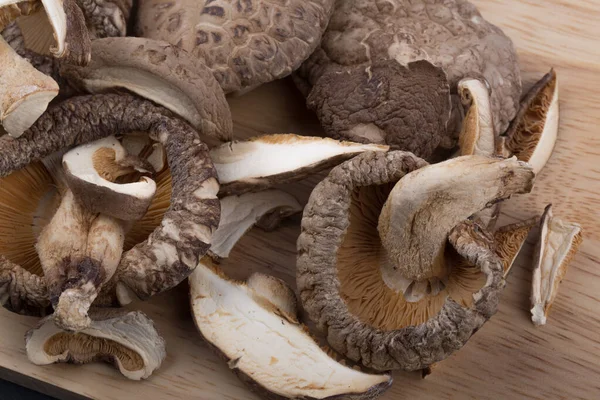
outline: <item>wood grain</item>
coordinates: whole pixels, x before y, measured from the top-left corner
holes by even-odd
[[[554,203],[555,216],[582,224],[585,231],[585,240],[564,281],[546,327],[535,328],[530,321],[529,300],[533,236],[511,273],[498,314],[479,331],[463,349],[442,363],[423,381],[418,373],[396,373],[394,386],[383,399],[504,399],[527,398],[552,399],[595,399],[600,398],[600,186],[600,37],[600,0],[528,0],[524,1],[480,0],[475,2],[486,17],[503,28],[518,47],[525,82],[528,86],[552,67],[556,67],[560,81],[561,124],[557,148],[548,165],[539,176],[533,194],[512,199],[504,209],[501,224],[539,214],[547,203]],[[186,284],[138,306],[149,315],[167,340],[168,356],[161,369],[150,379],[141,383],[127,381],[105,364],[80,366],[60,365],[41,367],[30,364],[25,356],[23,335],[37,320],[0,310],[0,376],[63,398],[121,399],[125,398],[246,399],[255,399],[220,360],[199,339],[189,315]],[[240,138],[264,133],[285,132],[321,134],[318,123],[313,115],[305,111],[302,99],[288,79],[261,88],[245,96],[230,99],[236,123],[236,136]],[[279,231],[268,233],[254,230],[243,239],[226,264],[228,272],[243,279],[252,271],[261,270],[294,283],[295,243],[299,231],[298,218],[288,221]],[[285,187],[305,202],[317,178]]]

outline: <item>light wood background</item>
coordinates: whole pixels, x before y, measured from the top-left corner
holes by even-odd
[[[513,39],[519,52],[525,82],[527,86],[554,66],[560,79],[561,124],[557,148],[548,165],[539,176],[533,194],[512,199],[504,209],[501,224],[529,217],[541,212],[547,203],[554,203],[555,216],[582,224],[585,231],[585,240],[563,282],[547,326],[536,329],[530,321],[529,300],[531,268],[530,261],[533,237],[511,273],[498,313],[458,352],[445,361],[424,381],[418,373],[396,373],[394,385],[384,399],[507,399],[528,398],[551,399],[600,399],[600,35],[600,0],[475,0],[485,17],[502,27]],[[162,367],[148,380],[140,383],[128,381],[106,364],[80,366],[58,365],[39,367],[29,363],[25,355],[23,335],[37,320],[0,310],[0,376],[62,398],[88,397],[102,399],[256,399],[200,340],[189,316],[186,284],[139,307],[151,317],[167,341],[168,356]],[[241,138],[261,133],[292,132],[306,134],[320,134],[315,117],[306,112],[301,98],[290,80],[265,86],[243,97],[231,99],[237,136]],[[295,243],[299,230],[297,217],[276,232],[266,233],[254,230],[243,239],[226,264],[229,272],[239,278],[247,277],[252,270],[263,270],[294,283]],[[304,202],[317,178],[287,188]]]

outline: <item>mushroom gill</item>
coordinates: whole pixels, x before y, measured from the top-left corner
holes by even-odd
[[[452,256],[451,267],[445,283],[439,282],[442,287],[436,289],[437,294],[431,294],[413,302],[407,301],[403,293],[388,286],[384,281],[380,267],[385,260],[385,251],[382,246],[377,230],[377,226],[380,212],[394,184],[375,185],[359,188],[353,192],[349,212],[349,226],[341,246],[338,251],[337,275],[340,282],[340,294],[346,303],[350,312],[362,321],[382,330],[395,330],[424,323],[441,310],[448,297],[465,307],[470,307],[473,302],[473,294],[479,291],[485,284],[486,276],[478,269],[456,255]]]

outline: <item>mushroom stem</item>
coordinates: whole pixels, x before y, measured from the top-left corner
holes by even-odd
[[[44,310],[50,306],[47,293],[47,288],[43,278],[39,276],[32,274],[18,265],[11,262],[3,256],[0,256],[0,304],[10,310],[18,313],[27,312],[37,314],[44,314]]]
[[[396,184],[385,203],[379,218],[378,229],[387,260],[382,265],[382,274],[387,285],[394,290],[401,291],[411,297],[416,290],[420,289],[424,294],[434,290],[439,279],[443,279],[447,273],[447,268],[444,262],[444,252],[450,231],[461,222],[477,212],[514,194],[528,192],[532,187],[534,175],[530,166],[513,158],[505,160],[476,156],[463,156],[441,163],[428,166],[408,174]]]

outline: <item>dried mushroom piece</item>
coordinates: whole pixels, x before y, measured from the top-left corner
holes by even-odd
[[[133,0],[76,0],[85,17],[87,27],[91,37],[96,38],[113,37],[126,36],[127,30],[127,25],[133,5]]]
[[[531,308],[532,320],[535,325],[545,325],[549,311],[554,302],[558,292],[559,285],[565,275],[570,262],[577,252],[579,247],[583,240],[582,229],[578,224],[561,221],[553,216],[551,204],[546,209],[541,220],[541,231],[536,250],[532,283]]]
[[[31,273],[19,265],[13,263],[3,256],[0,256],[0,305],[11,311],[28,315],[44,316],[49,314],[50,303],[46,285],[42,277],[38,275]]]
[[[333,8],[334,0],[295,0],[274,2],[265,0],[234,1],[230,0],[207,1],[181,0],[176,2],[164,0],[145,0],[139,3],[136,25],[137,36],[167,41],[185,50],[193,57],[203,61],[213,72],[226,93],[251,89],[261,84],[285,77],[298,68],[317,46],[328,22]]]
[[[152,233],[123,253],[113,279],[105,284],[102,295],[103,302],[114,303],[120,299],[126,301],[134,297],[145,299],[155,294],[173,287],[186,278],[209,248],[212,234],[218,225],[220,213],[220,203],[217,197],[219,187],[214,167],[210,159],[207,146],[200,141],[197,131],[183,121],[172,117],[170,112],[149,102],[130,95],[97,95],[71,98],[51,108],[20,138],[0,137],[0,176],[7,176],[31,163],[56,151],[107,137],[135,131],[147,132],[150,138],[164,147],[170,171],[169,205],[160,223]],[[76,270],[78,276],[82,276],[86,269]]]
[[[503,265],[495,250],[494,238],[480,225],[465,219],[492,202],[531,190],[534,174],[527,165],[514,159],[503,160],[474,156],[456,158],[441,164],[431,165],[409,153],[394,151],[386,153],[365,153],[336,167],[314,190],[304,211],[301,234],[298,240],[297,282],[302,304],[319,329],[325,332],[332,348],[352,360],[380,371],[394,369],[419,370],[441,360],[462,347],[474,332],[495,313],[499,293],[503,286]]]
[[[248,193],[237,196],[231,196],[221,199],[221,217],[218,229],[213,235],[210,252],[212,256],[226,259],[238,240],[250,229],[256,224],[267,229],[274,229],[279,221],[291,215],[301,212],[303,208],[293,196],[280,190],[267,190],[256,193]]]
[[[348,142],[342,142],[326,138],[308,137],[291,134],[275,134],[261,136],[245,141],[236,141],[224,144],[211,150],[211,157],[215,165],[221,185],[221,196],[260,190],[270,187],[276,184],[285,183],[304,178],[311,174],[335,165],[344,160],[366,151],[387,151],[389,146],[363,144]]]
[[[1,0],[0,5],[0,32],[11,22],[15,19],[23,34],[24,43],[27,48],[41,54],[63,59],[67,62],[78,65],[85,65],[90,59],[90,40],[84,17],[81,10],[74,0]]]
[[[501,227],[494,234],[494,238],[497,246],[496,251],[499,257],[502,259],[504,268],[504,277],[507,277],[530,232],[540,221],[539,217],[530,218],[532,219]]]
[[[395,149],[410,150],[422,157],[429,158],[435,148],[452,149],[455,145],[462,115],[456,84],[464,78],[485,78],[492,90],[490,100],[495,132],[504,132],[516,114],[521,92],[521,81],[516,52],[511,41],[501,30],[484,19],[474,5],[465,0],[399,0],[395,1],[348,0],[338,2],[320,45],[298,71],[296,78],[298,86],[307,96],[307,105],[316,111],[328,134],[337,137],[341,135],[356,141],[354,134],[360,134],[368,141],[375,132]],[[442,70],[453,94],[450,118],[445,112],[447,127],[431,123],[438,117],[433,106],[441,102],[442,91],[434,85],[413,86],[423,84],[416,74],[404,72],[401,67],[420,61],[424,65],[430,63]],[[386,110],[385,106],[403,89],[411,92]],[[393,77],[399,73],[404,74],[402,78]],[[390,83],[400,79],[395,86]]]
[[[33,364],[42,365],[65,362],[77,364],[83,364],[101,360],[105,360],[113,364],[126,377],[133,380],[147,379],[160,366],[166,355],[164,340],[156,330],[152,321],[144,314],[138,311],[133,312],[111,309],[96,309],[91,312],[92,322],[89,327],[80,332],[70,332],[59,329],[54,322],[52,316],[42,320],[37,327],[30,330],[26,336],[26,351],[29,359]]]
[[[194,320],[201,335],[228,363],[233,372],[253,390],[265,398],[274,399],[373,399],[390,387],[392,380],[391,376],[367,374],[344,366],[328,356],[313,339],[303,325],[298,324],[295,313],[295,297],[292,290],[280,280],[261,274],[252,275],[247,284],[228,279],[209,258],[205,256],[190,277],[190,293]]]
[[[496,136],[490,100],[490,96],[491,88],[485,79],[467,78],[458,82],[458,89],[462,103],[467,109],[459,137],[459,141],[460,155],[476,155],[491,156],[495,154],[496,150]]]
[[[61,72],[72,86],[90,93],[101,93],[119,88],[126,89],[161,105],[179,115],[204,134],[222,140],[229,140],[232,135],[232,118],[223,92],[207,67],[202,63],[177,47],[168,43],[143,38],[125,37],[98,39],[92,42],[92,61],[85,67],[66,65],[61,68]]]
[[[14,137],[18,137],[34,123],[46,109],[51,100],[57,96],[59,91],[58,84],[50,77],[38,71],[27,61],[19,56],[0,35],[0,122],[7,133]]]
[[[534,85],[521,101],[520,109],[506,134],[506,146],[509,152],[518,158],[531,164],[537,174],[546,165],[553,151],[557,139],[559,123],[559,108],[558,79],[556,73],[553,69]]]

